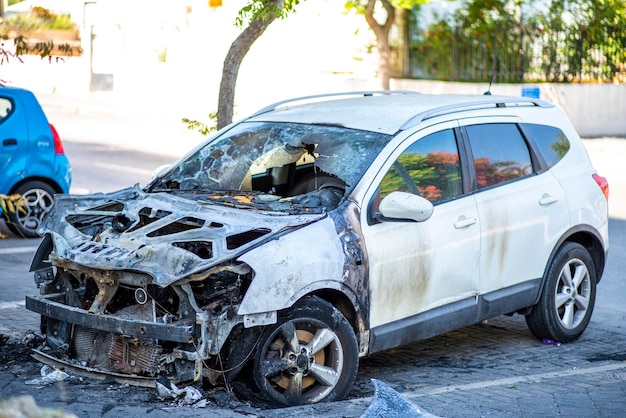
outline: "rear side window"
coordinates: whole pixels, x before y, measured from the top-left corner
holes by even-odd
[[[0,97],[0,123],[2,123],[13,111],[13,102],[9,99],[4,97]]]
[[[533,170],[530,153],[527,145],[518,128],[515,124],[485,124],[467,126],[466,130],[474,160],[476,172],[478,187],[482,189],[518,179],[532,174]]]
[[[570,148],[570,142],[564,133],[559,129],[555,127],[535,124],[521,124],[524,130],[530,138],[537,146],[549,169],[550,168],[563,158]]]

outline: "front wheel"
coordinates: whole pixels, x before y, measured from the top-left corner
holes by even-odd
[[[272,327],[263,335],[254,362],[254,380],[262,392],[281,404],[292,406],[341,399],[347,395],[355,379],[358,366],[358,348],[356,338],[352,327],[343,315],[329,303],[317,297],[307,297],[295,305]]]
[[[560,342],[570,342],[579,337],[585,330],[590,320],[595,303],[596,287],[596,277],[594,263],[589,253],[582,245],[570,242],[563,245],[558,251],[547,272],[539,302],[526,317],[526,321],[531,332],[540,339],[549,339]]]

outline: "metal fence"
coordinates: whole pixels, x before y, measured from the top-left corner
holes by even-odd
[[[460,27],[449,30],[426,32],[415,40],[409,50],[409,74],[401,74],[397,51],[392,51],[392,71],[395,76],[425,79],[474,82],[491,80],[492,74],[495,82],[565,82],[626,83],[626,28],[611,29],[607,28],[590,34],[583,29],[574,28],[564,32],[544,32],[520,26],[495,31],[490,35],[482,35]]]

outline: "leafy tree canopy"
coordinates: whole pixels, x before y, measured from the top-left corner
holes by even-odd
[[[286,17],[291,13],[295,11],[295,7],[300,3],[300,0],[250,0],[239,12],[236,18],[235,23],[238,27],[242,27],[256,20],[282,19]]]

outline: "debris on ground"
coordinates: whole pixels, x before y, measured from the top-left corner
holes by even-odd
[[[36,403],[34,398],[30,395],[26,395],[5,400],[0,400],[0,417],[27,417],[50,418],[78,418],[77,416],[59,409],[50,409],[40,408]]]
[[[372,401],[361,418],[437,418],[436,416],[424,411],[416,405],[405,399],[396,391],[383,382],[376,379],[371,379],[375,388],[375,393]]]
[[[196,388],[192,386],[188,386],[181,388],[179,388],[174,384],[165,379],[160,379],[156,381],[156,386],[160,400],[173,399],[177,405],[185,405],[199,407],[206,407],[208,404],[208,400],[204,399],[201,392]]]
[[[41,377],[29,380],[24,383],[27,385],[36,385],[43,386],[58,382],[64,381],[70,377],[70,375],[63,371],[57,368],[54,368],[48,365],[44,365],[41,369],[40,373]]]

